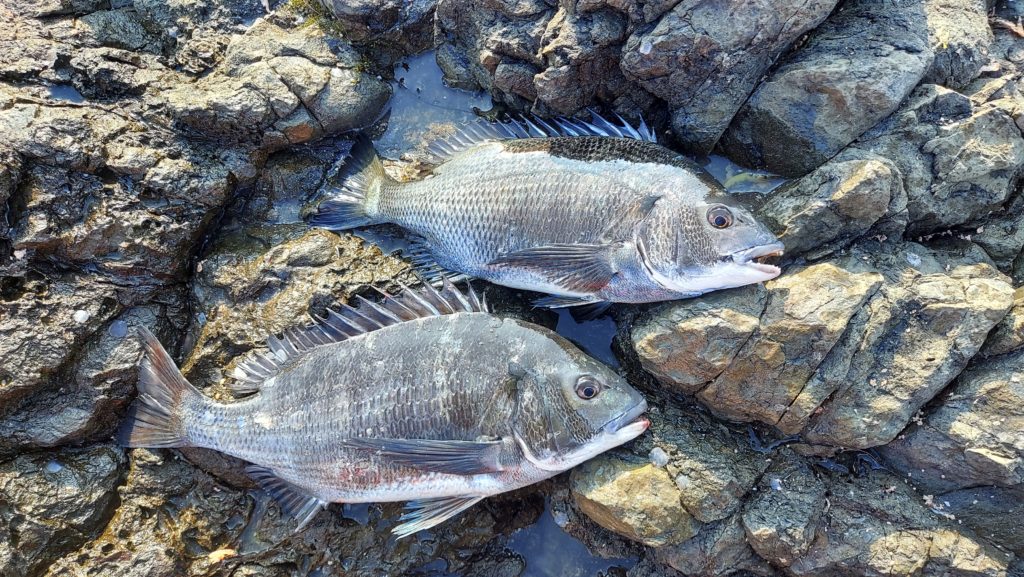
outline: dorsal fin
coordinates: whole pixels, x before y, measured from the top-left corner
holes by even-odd
[[[601,116],[592,109],[588,109],[591,115],[591,121],[565,117],[558,117],[547,120],[533,116],[520,116],[504,122],[476,122],[461,128],[452,134],[441,138],[429,144],[426,150],[428,155],[427,162],[438,165],[456,154],[483,142],[514,139],[595,136],[626,138],[652,142],[656,142],[656,137],[653,131],[641,118],[638,126],[634,127],[619,115],[615,114],[618,125]]]
[[[448,277],[443,277],[438,288],[426,282],[414,289],[402,285],[402,292],[395,296],[378,290],[382,297],[380,301],[374,302],[356,295],[357,306],[343,305],[338,310],[328,310],[326,317],[317,317],[316,322],[305,326],[289,328],[280,335],[272,335],[266,340],[270,352],[253,351],[238,363],[232,374],[235,382],[229,385],[235,394],[242,395],[257,392],[261,384],[275,376],[281,369],[303,353],[320,346],[341,341],[386,327],[419,318],[469,312],[487,312],[486,303],[481,300],[467,281],[465,290],[459,290]]]

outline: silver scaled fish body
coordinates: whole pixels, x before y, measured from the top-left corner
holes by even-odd
[[[206,447],[250,461],[248,473],[279,501],[284,512],[296,518],[301,529],[327,502],[413,501],[394,532],[402,537],[446,520],[486,497],[541,481],[641,434],[650,423],[640,415],[647,409],[644,397],[617,375],[548,329],[517,320],[489,315],[471,289],[464,293],[446,281],[440,290],[427,286],[373,303],[364,299],[358,307],[345,307],[314,324],[268,340],[270,354],[250,354],[235,371],[236,392],[250,395],[236,402],[220,403],[202,394],[187,381],[153,335],[141,328],[145,351],[140,370],[139,395],[118,435],[126,447]]]
[[[784,246],[703,169],[685,157],[657,144],[650,130],[614,124],[595,115],[593,124],[569,119],[473,125],[429,147],[435,167],[428,179],[400,184],[386,175],[370,141],[363,137],[356,142],[344,164],[335,171],[309,223],[335,231],[387,223],[400,226],[417,240],[412,259],[424,272],[458,273],[517,288],[550,294],[536,304],[553,307],[616,302],[650,302],[690,297],[716,290],[769,280],[779,274],[779,268],[758,260],[781,254]]]

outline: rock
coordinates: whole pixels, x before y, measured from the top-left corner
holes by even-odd
[[[977,487],[950,492],[935,497],[934,501],[942,507],[942,512],[955,517],[958,521],[971,528],[980,536],[1015,553],[1019,560],[1024,553],[1024,534],[1020,530],[1020,520],[1024,495],[1021,488],[1010,489],[1001,487]]]
[[[919,497],[907,488],[900,479],[884,474],[873,474],[853,484],[833,478],[827,509],[815,540],[808,552],[787,567],[787,574],[795,576],[812,575],[816,577],[851,575],[980,575],[1005,576],[1011,557],[988,546],[957,526],[945,526],[940,521],[941,517],[930,512]]]
[[[367,126],[374,120],[390,95],[390,85],[359,71],[359,55],[343,44],[334,52],[315,28],[289,30],[269,20],[262,20],[231,42],[219,70],[191,85],[174,88],[163,95],[170,114],[176,122],[195,130],[259,144],[271,150]]]
[[[982,353],[986,355],[1001,355],[1018,349],[1024,346],[1024,287],[1020,287],[1015,290],[1013,307],[989,335],[982,349]]]
[[[763,222],[776,232],[786,247],[786,254],[790,256],[806,255],[810,258],[820,258],[846,246],[875,229],[887,236],[902,236],[906,215],[906,193],[903,189],[901,174],[892,161],[869,154],[867,158],[836,158],[804,177],[772,192],[768,201],[757,211]],[[888,227],[879,223],[880,218],[889,221]]]
[[[1019,130],[1010,117],[991,104],[974,106],[966,96],[935,85],[924,85],[915,91],[905,105],[889,119],[861,137],[854,147],[886,157],[895,162],[904,178],[904,186],[908,194],[909,235],[925,235],[977,220],[1000,208],[1012,190],[1024,161],[1024,143]]]
[[[713,293],[698,299],[663,304],[654,307],[631,323],[631,342],[638,355],[642,367],[664,385],[688,394],[695,394],[727,368],[740,348],[756,329],[766,303],[766,293],[759,287],[746,287],[740,290]]]
[[[763,476],[751,498],[745,503],[741,519],[750,546],[763,558],[775,566],[786,567],[807,553],[815,539],[820,519],[823,515],[827,485],[818,478],[807,464],[790,455],[785,460],[774,461]]]
[[[894,112],[928,70],[934,56],[929,46],[924,3],[920,0],[894,3],[883,0],[860,0],[848,2],[811,35],[806,43],[782,61],[746,100],[724,137],[722,146],[730,156],[745,165],[763,167],[786,176],[802,176],[822,164],[871,127]]]
[[[89,31],[99,44],[127,50],[154,52],[160,51],[157,39],[150,35],[144,26],[137,12],[133,9],[124,9],[114,10],[100,10],[83,15],[79,20]]]
[[[769,292],[768,302],[755,335],[744,343],[729,366],[696,396],[715,413],[736,420],[757,420],[774,425],[781,420],[823,360],[847,328],[850,319],[874,294],[882,283],[882,276],[851,257],[832,263],[821,263],[796,271],[790,271],[765,285]]]
[[[1005,205],[1002,210],[994,212],[979,222],[980,226],[965,231],[964,235],[983,248],[996,264],[1000,270],[1008,274],[1012,273],[1014,261],[1018,258],[1024,249],[1024,197],[1018,196]]]
[[[414,54],[425,51],[431,46],[433,33],[433,18],[437,0],[316,0],[332,13],[336,19],[345,38],[360,44],[372,43],[379,45],[397,46],[402,54]]]
[[[891,441],[926,402],[944,388],[966,365],[968,360],[978,351],[990,329],[1004,317],[1012,303],[1012,290],[1005,279],[990,264],[978,264],[978,256],[930,251],[921,246],[908,243],[866,256],[886,280],[860,314],[855,316],[848,331],[855,336],[835,347],[819,375],[793,402],[800,420],[812,416],[802,435],[807,441],[853,448],[867,448]]]
[[[886,460],[927,491],[943,492],[985,485],[1024,488],[1024,363],[1024,350],[976,363],[965,371],[942,404],[925,418],[924,422],[911,428],[882,450]]]
[[[955,89],[962,89],[978,76],[982,68],[989,60],[989,48],[993,40],[993,35],[988,22],[988,3],[984,0],[927,0],[924,4],[928,28],[930,45],[935,55],[934,60],[925,76],[923,81],[942,85]]]
[[[574,470],[571,477],[573,495],[579,508],[593,520],[605,528],[649,546],[661,546],[675,544],[690,538],[696,533],[696,524],[680,503],[677,490],[667,472],[648,463],[633,463],[614,456],[599,456]],[[645,499],[637,500],[636,495],[646,495]]]
[[[118,504],[116,489],[123,477],[124,453],[119,449],[102,444],[88,449],[75,449],[21,456],[0,465],[0,535],[4,544],[0,549],[0,574],[11,577],[22,577],[40,574],[50,563],[99,535]]]
[[[836,4],[833,0],[814,0],[798,4],[763,0],[756,2],[686,2],[677,4],[651,28],[644,28],[632,34],[623,48],[620,66],[627,77],[670,105],[674,135],[691,150],[709,152],[772,62],[794,42],[825,19]]]
[[[718,577],[736,574],[769,576],[776,574],[765,560],[757,556],[748,543],[738,515],[703,527],[697,536],[679,545],[659,548],[655,553],[656,559],[672,567],[688,577]]]

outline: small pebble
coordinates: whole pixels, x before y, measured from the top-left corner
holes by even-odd
[[[87,322],[91,316],[90,313],[84,310],[76,310],[73,316],[73,320],[79,324],[83,324]]]
[[[770,485],[773,490],[778,491],[782,491],[782,483],[781,479],[777,478],[772,478],[770,481]]]
[[[657,467],[663,467],[667,465],[669,461],[669,456],[663,449],[656,447],[649,453],[649,458],[652,464]]]
[[[567,514],[564,512],[556,509],[553,513],[553,519],[556,525],[562,528],[567,527],[569,520]]]
[[[649,55],[653,48],[651,40],[649,38],[645,38],[641,43],[639,49],[640,54]]]
[[[108,334],[113,337],[118,338],[122,338],[126,336],[128,331],[127,323],[121,320],[117,320],[112,323],[108,329]]]
[[[922,264],[922,260],[920,256],[913,253],[908,253],[906,257],[907,262],[913,267],[917,267]]]
[[[44,469],[46,473],[55,474],[59,472],[63,469],[62,465],[56,461],[51,460],[45,465]]]
[[[686,475],[681,474],[676,477],[675,482],[676,485],[679,489],[684,490],[688,489],[692,483],[690,479]]]

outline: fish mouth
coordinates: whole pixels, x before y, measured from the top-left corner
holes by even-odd
[[[781,273],[781,269],[776,265],[768,261],[780,257],[784,254],[784,245],[780,242],[776,242],[757,246],[731,254],[733,262],[749,267],[774,277]]]
[[[631,431],[634,429],[638,429],[633,436],[638,435],[648,428],[650,424],[649,420],[641,416],[648,408],[646,400],[642,400],[632,407],[607,423],[603,428],[606,433],[613,434],[619,434],[625,431]]]

